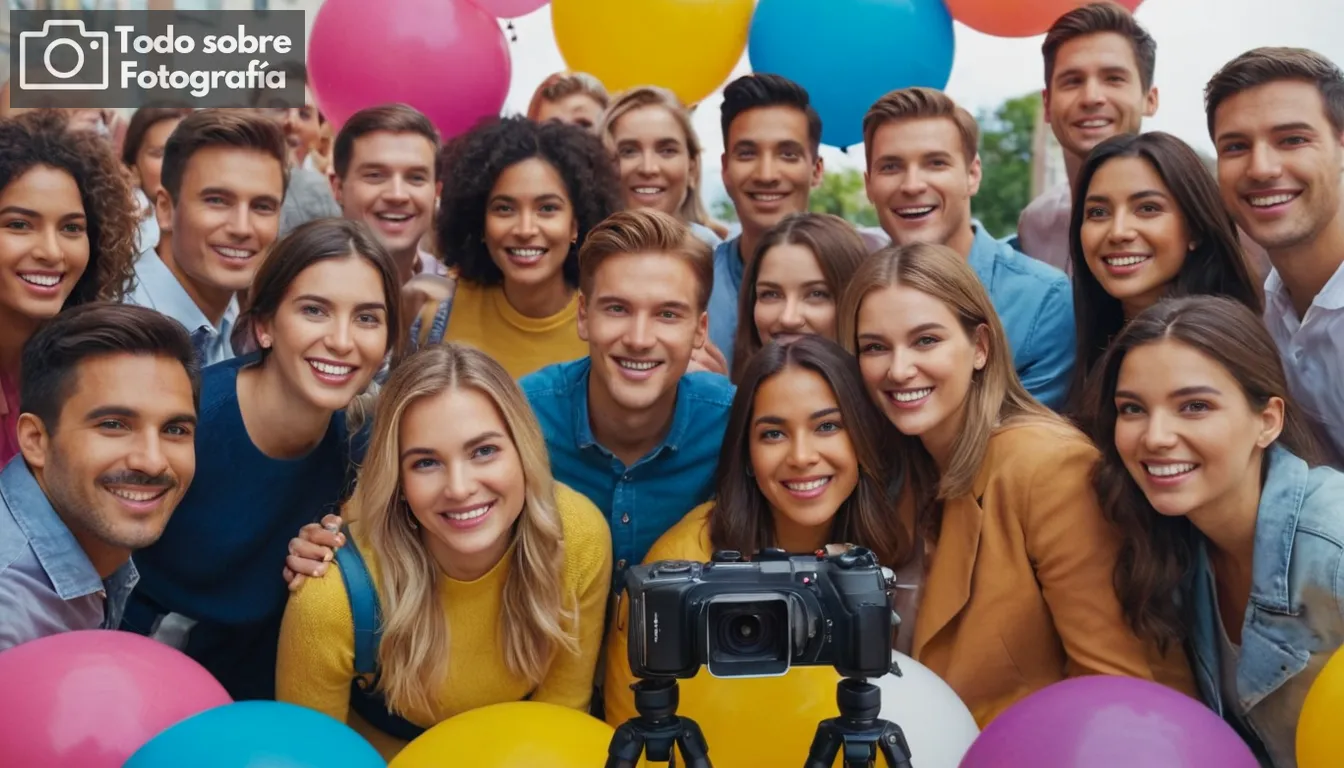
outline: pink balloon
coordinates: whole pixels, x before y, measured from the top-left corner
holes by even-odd
[[[336,129],[360,109],[401,101],[428,115],[446,140],[466,132],[482,119],[498,115],[505,102],[511,76],[511,62],[507,43],[497,19],[466,0],[327,0],[318,11],[309,39],[308,67],[310,82],[319,106]]]
[[[507,19],[521,17],[541,8],[548,4],[551,0],[469,0],[483,10],[499,18]]]
[[[139,748],[167,728],[184,719],[232,701],[226,691],[203,667],[177,650],[135,633],[106,630],[88,630],[53,635],[16,646],[0,655],[0,764],[49,768],[119,768]]]

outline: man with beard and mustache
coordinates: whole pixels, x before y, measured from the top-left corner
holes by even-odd
[[[63,312],[28,340],[22,355],[18,433],[21,451],[0,473],[0,629],[0,651],[37,638],[68,631],[118,627],[127,597],[139,579],[130,554],[156,541],[194,477],[199,374],[190,338],[181,325],[155,311],[134,306],[92,303]]]

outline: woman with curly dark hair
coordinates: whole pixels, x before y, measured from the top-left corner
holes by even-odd
[[[130,189],[107,141],[87,132],[70,131],[61,113],[43,110],[0,121],[0,466],[18,452],[16,432],[20,354],[23,346],[40,325],[64,309],[99,299],[120,301],[130,282],[138,228]]]
[[[448,340],[471,344],[497,359],[515,379],[547,365],[587,356],[588,348],[577,332],[578,252],[589,230],[621,206],[616,176],[599,140],[579,127],[557,123],[535,123],[519,116],[487,122],[452,144],[444,160],[444,184],[437,226],[438,249],[457,280],[449,299],[424,309],[412,329],[412,343],[426,345]]]

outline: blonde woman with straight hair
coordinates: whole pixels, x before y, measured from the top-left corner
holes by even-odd
[[[968,705],[981,727],[1025,695],[1066,678],[1090,673],[1150,678],[1193,695],[1193,680],[1184,654],[1176,648],[1165,659],[1138,639],[1126,622],[1112,580],[1120,538],[1102,516],[1090,479],[1099,454],[1084,435],[1031,397],[1017,378],[1004,329],[981,282],[963,257],[945,246],[916,244],[880,250],[857,271],[840,304],[840,339],[857,356],[868,392],[898,431],[897,452],[914,511],[915,556],[922,558],[920,596],[914,620],[912,656],[945,679]]]
[[[717,246],[728,231],[709,217],[700,194],[702,148],[688,111],[675,94],[663,87],[643,86],[622,93],[607,109],[599,129],[600,136],[615,162],[626,207],[630,209],[653,208],[675,216],[690,226],[693,232],[712,247]]]
[[[380,394],[372,439],[356,490],[343,516],[352,521],[333,565],[338,574],[308,579],[290,598],[282,625],[277,672],[277,699],[310,707],[352,725],[389,759],[423,730],[462,712],[492,704],[529,699],[587,711],[600,647],[612,562],[610,532],[602,515],[589,500],[553,480],[540,427],[516,383],[498,363],[472,347],[450,344],[424,349],[399,364]]]

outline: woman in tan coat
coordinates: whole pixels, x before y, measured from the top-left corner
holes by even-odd
[[[984,288],[965,260],[943,246],[918,244],[881,250],[861,267],[846,292],[840,311],[841,341],[857,355],[869,393],[900,433],[900,460],[914,511],[915,556],[923,558],[917,615],[901,617],[914,623],[913,656],[956,689],[982,727],[1020,698],[1064,678],[1089,674],[1125,675],[1158,681],[1192,695],[1194,689],[1187,661],[1177,648],[1165,660],[1138,639],[1125,621],[1112,581],[1119,537],[1101,515],[1090,481],[1098,453],[1085,436],[1029,396],[1016,377],[1005,334]]]

